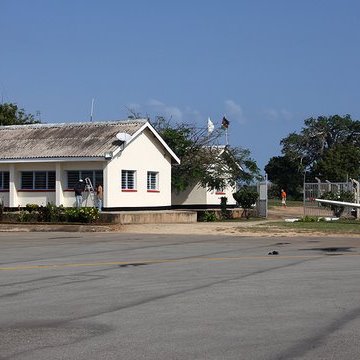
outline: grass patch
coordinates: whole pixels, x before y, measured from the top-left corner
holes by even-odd
[[[281,200],[282,199],[269,199],[268,202],[268,206],[269,208],[273,208],[282,207]],[[303,201],[293,201],[287,200],[286,203],[287,207],[303,207],[304,204]]]
[[[333,233],[340,234],[338,233],[349,234],[360,234],[360,221],[345,221],[337,220],[339,221],[317,222],[296,222],[292,223],[282,222],[275,222],[270,225],[275,227],[292,231],[320,232],[328,234]]]

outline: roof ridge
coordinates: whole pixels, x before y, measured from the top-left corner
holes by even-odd
[[[130,120],[132,119],[124,120],[103,121],[93,122],[86,122],[64,123],[40,123],[32,124],[14,125],[10,125],[0,126],[0,130],[4,130],[25,128],[29,129],[30,128],[39,128],[44,127],[44,128],[48,127],[48,128],[52,127],[56,128],[57,127],[64,127],[88,126],[118,125],[133,124],[145,124],[149,120],[144,118],[142,119],[138,119]]]

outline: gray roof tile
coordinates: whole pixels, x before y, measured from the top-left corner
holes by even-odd
[[[120,144],[115,135],[120,132],[132,135],[146,123],[146,120],[141,119],[139,120],[108,122],[69,123],[65,124],[40,124],[16,126],[0,126],[0,159],[4,160],[17,159],[50,158],[89,157],[103,157],[106,151],[115,151]]]

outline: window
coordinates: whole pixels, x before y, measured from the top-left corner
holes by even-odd
[[[25,171],[21,173],[21,190],[55,190],[55,171]]]
[[[5,171],[1,172],[0,170],[0,190],[8,190],[9,188],[9,172]]]
[[[137,173],[133,170],[122,170],[121,177],[121,189],[124,190],[136,190],[136,180],[135,175]]]
[[[147,174],[147,190],[158,191],[159,189],[159,180],[158,182],[159,175],[158,177],[159,173],[158,172],[148,171]]]
[[[215,192],[216,195],[224,195],[225,193],[223,189],[216,189]]]
[[[67,171],[67,188],[69,189],[73,189],[78,180],[81,179],[85,180],[85,178],[89,178],[94,188],[95,188],[95,186],[99,184],[103,184],[103,171],[101,170],[71,170]]]

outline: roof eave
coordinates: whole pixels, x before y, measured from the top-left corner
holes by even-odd
[[[107,159],[103,156],[94,156],[92,157],[53,157],[31,158],[20,158],[4,159],[0,159],[0,163],[4,164],[5,163],[24,163],[29,162],[33,163],[50,162],[69,162],[90,161],[108,161],[112,159]]]
[[[133,134],[130,140],[126,143],[125,142],[125,147],[129,145],[130,143],[136,139],[138,135],[142,133],[147,127],[163,146],[172,158],[178,164],[180,164],[180,160],[177,156],[166,143],[154,128],[149,122],[147,122]]]

